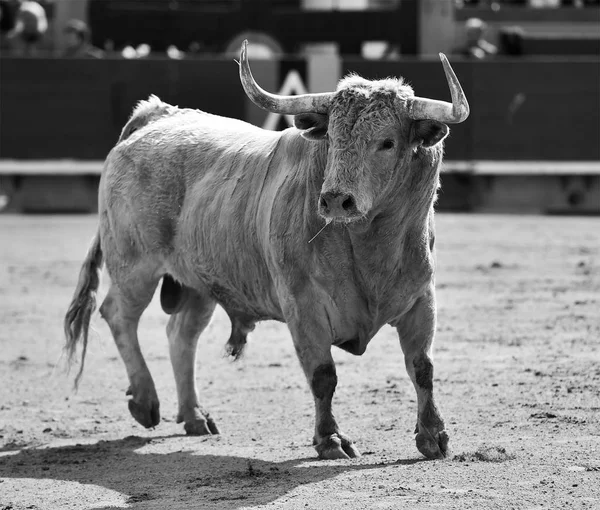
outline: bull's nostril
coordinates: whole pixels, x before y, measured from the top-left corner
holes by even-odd
[[[346,211],[347,211],[354,208],[354,202],[353,198],[349,196],[342,202],[342,208]]]
[[[354,216],[357,211],[356,203],[354,198],[351,194],[336,192],[327,192],[320,195],[319,200],[319,207],[321,214],[323,214],[334,217],[347,217]]]

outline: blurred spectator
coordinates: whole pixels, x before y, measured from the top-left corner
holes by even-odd
[[[138,46],[136,50],[137,57],[138,59],[147,58],[150,56],[151,52],[151,48],[148,44],[144,43],[139,45]]]
[[[570,7],[600,6],[600,0],[455,0],[455,5],[459,8],[473,6],[481,7],[484,6],[488,6],[495,10],[499,10],[502,5],[512,6],[519,6],[535,8],[547,8]]]
[[[104,58],[104,52],[91,44],[91,34],[87,24],[83,21],[77,19],[73,19],[67,22],[64,31],[66,35],[66,42],[67,46],[63,56],[66,57],[89,58]]]
[[[18,12],[20,5],[20,0],[0,0],[0,50],[4,51],[6,50],[10,50],[12,46],[10,36],[16,25],[17,12]]]
[[[167,55],[169,58],[177,60],[182,59],[185,57],[185,53],[181,51],[174,45],[170,45],[167,49],[166,51]]]
[[[192,58],[200,56],[205,50],[203,47],[203,44],[197,41],[192,41],[189,45],[186,56],[189,58]]]
[[[105,55],[109,55],[115,53],[114,41],[110,40],[112,39],[108,39],[104,41],[104,51]]]
[[[24,1],[19,0],[17,1],[6,1],[2,2],[0,12],[0,25],[2,29],[2,48],[12,50],[13,54],[20,54],[28,56],[32,56],[36,54],[39,44],[42,40],[48,28],[48,23],[45,10],[38,2],[28,0]]]
[[[577,7],[596,6],[596,7],[600,6],[600,0],[563,0],[562,3],[563,6],[573,6]]]
[[[20,6],[21,0],[0,0],[0,34],[6,35],[13,31],[16,25],[17,16]]]
[[[126,59],[136,59],[137,57],[137,50],[130,45],[126,45],[121,52],[121,56]]]
[[[502,28],[499,32],[499,42],[500,52],[504,55],[515,56],[519,56],[523,54],[523,46],[524,30],[518,26],[508,26]]]
[[[528,1],[528,5],[529,7],[538,8],[555,8],[560,7],[561,1],[562,0],[530,0]]]
[[[120,53],[121,57],[129,60],[134,59],[144,59],[150,57],[152,49],[148,43],[142,43],[136,48],[130,45],[125,46]]]
[[[458,51],[458,53],[470,58],[483,59],[493,56],[497,53],[497,48],[492,44],[485,40],[485,33],[487,28],[487,24],[479,18],[469,18],[465,24],[465,29],[466,41],[465,46]]]

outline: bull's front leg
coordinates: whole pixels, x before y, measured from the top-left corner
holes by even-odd
[[[432,347],[436,325],[436,315],[435,292],[432,284],[427,293],[417,300],[411,310],[404,315],[395,325],[399,334],[401,346],[404,354],[406,368],[416,390],[418,403],[416,434],[416,445],[419,451],[428,458],[433,459],[446,457],[448,450],[448,435],[445,429],[444,421],[434,399],[433,392],[433,376]]]
[[[341,432],[332,413],[332,400],[337,383],[337,378],[335,366],[331,353],[331,335],[313,319],[310,324],[302,323],[298,321],[288,322],[297,354],[311,389],[314,398],[316,414],[315,431],[313,443],[320,459],[343,459],[359,457],[360,453],[354,445],[351,439]]]

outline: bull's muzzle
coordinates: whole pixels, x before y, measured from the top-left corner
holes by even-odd
[[[357,207],[355,198],[351,194],[333,191],[321,193],[319,200],[318,212],[324,219],[341,220],[349,220],[356,219],[362,216]]]

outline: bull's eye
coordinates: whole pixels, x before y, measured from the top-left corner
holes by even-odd
[[[382,141],[380,148],[383,150],[389,150],[393,149],[395,144],[393,139],[389,139],[389,138]]]

